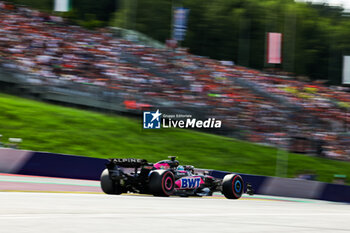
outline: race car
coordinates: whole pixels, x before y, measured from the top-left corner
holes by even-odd
[[[189,196],[211,196],[215,192],[221,192],[227,199],[239,199],[243,194],[245,189],[243,180],[241,176],[236,174],[228,174],[222,179],[215,178],[207,174],[207,170],[195,170],[192,165],[181,166],[174,155],[168,160],[163,160],[154,164],[150,163],[143,159],[125,158],[126,159],[118,158],[110,159],[101,175],[101,189],[107,194],[112,194],[117,195],[129,192],[145,194],[151,194],[155,196],[166,196],[174,195],[186,197]],[[248,194],[252,195],[253,190],[249,184],[246,188]]]

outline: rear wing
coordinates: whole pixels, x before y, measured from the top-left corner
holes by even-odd
[[[147,160],[143,159],[127,158],[112,158],[114,159],[109,159],[109,161],[106,165],[106,166],[108,169],[112,169],[116,166],[118,166],[128,168],[138,168],[148,164]]]

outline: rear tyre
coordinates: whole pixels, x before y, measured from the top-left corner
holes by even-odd
[[[109,174],[109,170],[107,169],[105,169],[102,173],[100,179],[100,184],[102,189],[104,193],[113,195],[118,195],[122,193],[121,190],[120,185],[115,184],[115,182],[110,178]]]
[[[225,176],[222,183],[222,192],[225,197],[229,199],[239,199],[242,195],[244,191],[244,183],[242,178],[241,177],[241,176],[234,174],[229,174]]]
[[[150,193],[154,195],[155,196],[164,196],[166,197],[172,195],[174,191],[175,183],[175,179],[173,173],[167,170],[154,170],[151,174],[150,178],[149,187]]]

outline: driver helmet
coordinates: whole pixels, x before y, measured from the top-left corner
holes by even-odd
[[[181,165],[176,168],[178,169],[176,170],[183,171],[185,170],[183,166],[182,167]]]

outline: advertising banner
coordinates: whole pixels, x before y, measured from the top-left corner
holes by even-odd
[[[174,12],[174,16],[173,35],[173,39],[175,39],[177,41],[183,41],[185,37],[186,33],[187,25],[187,21],[189,10],[190,9],[183,8],[177,7],[179,8],[175,8]]]
[[[280,33],[268,33],[267,44],[267,63],[272,64],[281,64],[282,60],[281,50],[282,44],[282,34]]]
[[[70,10],[70,0],[55,0],[54,7],[54,11],[59,12],[66,12]]]
[[[342,84],[350,84],[350,56],[344,56],[343,61],[343,71]]]

